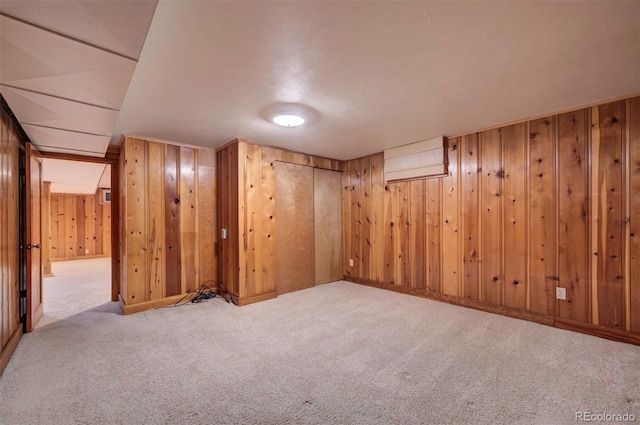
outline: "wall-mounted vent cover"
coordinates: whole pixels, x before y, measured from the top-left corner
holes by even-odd
[[[111,190],[109,189],[101,189],[102,195],[102,203],[104,204],[111,203]]]
[[[444,137],[438,137],[390,149],[384,151],[384,169],[385,181],[399,180],[431,176],[445,175],[447,171],[444,144]]]

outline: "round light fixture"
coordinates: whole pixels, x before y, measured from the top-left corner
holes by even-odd
[[[288,114],[281,114],[273,117],[273,122],[278,125],[285,127],[296,127],[301,125],[304,123],[304,119],[298,115]]]

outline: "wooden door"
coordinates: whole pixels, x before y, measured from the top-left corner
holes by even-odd
[[[275,162],[276,191],[276,271],[277,293],[281,294],[314,286],[315,282],[314,227],[314,175],[312,167],[282,162]]]
[[[35,327],[43,314],[42,293],[42,283],[43,279],[42,268],[41,242],[42,208],[42,159],[39,153],[29,142],[26,147],[26,241],[25,247],[26,271],[26,332],[31,332]]]
[[[314,225],[315,231],[315,285],[342,279],[342,252],[341,233],[342,229],[341,190],[341,179],[342,173],[335,171],[315,168],[314,173],[314,215],[315,221]]]

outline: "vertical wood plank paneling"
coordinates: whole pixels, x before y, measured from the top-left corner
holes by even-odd
[[[126,160],[127,152],[126,145],[130,142],[125,139],[120,150],[117,169],[120,174],[118,181],[119,186],[117,211],[119,220],[119,236],[118,240],[120,257],[119,259],[119,269],[118,273],[119,281],[119,288],[118,300],[122,300],[125,304],[127,302],[128,286],[127,282],[128,256],[127,254],[128,246],[127,209],[127,201],[128,197],[126,189],[127,188],[128,176],[126,166]],[[112,174],[112,181],[115,179]]]
[[[146,167],[148,206],[149,217],[147,221],[148,243],[148,251],[147,249],[149,271],[148,296],[150,300],[160,299],[166,297],[166,264],[165,245],[166,239],[165,228],[166,222],[165,215],[165,163],[165,147],[160,143],[148,142],[148,154]]]
[[[479,193],[479,165],[478,160],[479,156],[478,135],[474,134],[460,138],[461,176],[460,188],[462,199],[460,207],[461,219],[461,230],[463,237],[462,250],[463,272],[463,297],[478,300],[480,296],[479,291],[480,286],[479,277],[478,255],[479,247]]]
[[[209,150],[197,149],[126,137],[121,153],[122,171],[119,175],[122,183],[121,212],[127,219],[121,229],[122,242],[121,257],[125,278],[121,283],[121,293],[125,301],[125,308],[149,300],[149,306],[161,305],[169,297],[185,294],[194,290],[204,283],[215,285],[218,268],[216,246],[218,240],[216,227],[216,152]],[[106,234],[110,230],[110,208],[105,203],[102,214]]]
[[[426,184],[425,179],[409,181],[410,191],[409,216],[409,224],[408,228],[409,234],[409,253],[410,275],[410,284],[411,288],[421,290],[426,289],[426,199]]]
[[[343,168],[342,173],[342,231],[343,272],[345,276],[349,276],[354,277],[352,268],[349,263],[351,251],[351,233],[353,218],[351,208],[351,196],[352,190],[350,169],[352,161],[348,161]]]
[[[100,190],[99,188],[94,197],[94,204],[95,211],[93,212],[94,220],[92,224],[93,226],[95,254],[111,255],[110,250],[106,242],[110,240],[110,234],[105,234],[106,230],[110,230],[110,221],[105,219],[105,211],[110,210],[111,206],[111,203],[102,203]]]
[[[148,239],[146,219],[148,214],[146,179],[146,142],[136,139],[132,139],[125,145],[126,165],[126,216],[127,242],[125,254],[127,258],[126,280],[127,284],[126,303],[131,304],[148,300],[147,256],[146,252]]]
[[[384,280],[384,232],[385,228],[384,215],[384,182],[383,173],[384,161],[383,154],[378,154],[371,157],[371,185],[370,212],[369,216],[371,221],[370,230],[371,252],[371,273],[370,278],[374,281],[380,282]],[[348,223],[349,218],[347,217],[342,219]]]
[[[179,183],[180,177],[179,158],[179,147],[172,145],[166,145],[165,149],[164,172],[165,210],[164,214],[165,218],[165,276],[166,280],[165,289],[165,296],[171,296],[181,294],[181,277],[180,266],[181,262],[180,243],[180,212]]]
[[[640,228],[635,217],[640,215],[640,204],[634,195],[640,191],[640,97],[471,134],[450,140],[450,145],[458,143],[459,152],[449,153],[451,176],[424,180],[425,285],[427,290],[478,301],[490,305],[503,305],[514,310],[596,324],[640,333]],[[421,180],[387,183],[382,195],[375,195],[376,181],[382,181],[382,165],[377,172],[372,157],[369,177],[358,180],[364,158],[344,162],[344,205],[351,206],[343,215],[343,236],[347,237],[344,263],[358,249],[351,246],[357,239],[349,229],[360,226],[362,217],[371,220],[368,232],[372,244],[360,244],[362,258],[370,254],[370,281],[401,285],[408,271],[412,288],[416,289],[416,253],[420,244],[414,228],[421,202],[415,193]],[[379,237],[384,241],[382,250],[375,251],[376,229],[373,217],[376,202],[382,210],[383,224]],[[358,211],[353,208],[361,198],[358,190],[368,191],[367,179],[371,181],[371,197]],[[555,286],[567,289],[567,300],[555,300]],[[400,261],[404,254],[406,237],[409,241],[409,262]],[[410,196],[403,198],[403,185],[409,185]],[[376,263],[382,265],[381,277],[375,274]],[[409,233],[404,227],[408,213]],[[382,262],[373,259],[377,251]]]
[[[102,204],[99,191],[93,195],[64,194],[56,193],[50,194],[50,217],[48,229],[49,234],[51,259],[55,261],[67,259],[79,259],[89,256],[103,255],[110,256],[111,243],[110,236],[110,222],[107,227],[103,224],[105,213],[109,217],[110,204]]]
[[[629,166],[628,170],[629,176],[628,196],[629,202],[629,229],[628,233],[629,241],[629,293],[630,331],[640,333],[640,195],[640,149],[640,97],[635,97],[628,102],[628,124]]]
[[[591,122],[598,127],[599,141],[594,137],[594,144],[599,142],[599,155],[592,160],[598,162],[599,175],[596,188],[592,188],[592,193],[598,195],[598,206],[599,218],[597,231],[597,288],[598,324],[621,329],[624,325],[624,309],[623,282],[625,209],[623,195],[623,135],[622,130],[625,120],[622,102],[614,102],[591,109],[595,112]]]
[[[588,164],[587,157],[588,129],[588,117],[585,110],[558,115],[558,162],[559,166],[557,170],[559,182],[558,241],[558,285],[567,289],[567,301],[557,301],[557,316],[582,321],[588,321],[587,307],[589,290],[588,283],[589,270],[588,251],[590,235],[589,231]]]
[[[86,244],[85,246],[86,238],[85,232],[86,210],[86,196],[80,196],[76,197],[75,204],[75,217],[76,235],[75,256],[82,256],[86,255],[86,250],[85,252]]]
[[[261,159],[262,163],[261,172],[262,200],[262,221],[263,225],[262,236],[262,285],[265,292],[276,291],[276,277],[275,272],[276,268],[275,247],[275,169],[274,157],[271,150],[263,147],[261,151]]]
[[[212,281],[218,281],[216,241],[218,233],[216,225],[216,208],[217,204],[216,193],[216,154],[214,151],[200,150],[197,152],[198,162],[197,177],[198,185],[197,191],[198,195],[198,232],[199,238],[198,249],[200,280],[202,284],[206,283],[210,286],[216,286]]]
[[[427,290],[438,293],[441,292],[441,206],[442,180],[439,178],[435,179],[426,179],[426,186],[427,193],[426,204],[426,209],[427,257]]]
[[[556,180],[554,171],[557,166],[555,159],[555,139],[556,133],[555,118],[551,117],[532,121],[529,129],[530,147],[529,163],[530,177],[529,225],[530,229],[529,251],[530,265],[530,310],[535,313],[554,315],[555,299],[555,287],[557,279],[555,239],[557,234],[555,216],[556,212],[555,197]]]
[[[502,301],[503,282],[502,267],[502,256],[503,252],[502,241],[503,222],[502,217],[503,184],[504,172],[502,164],[501,129],[480,132],[480,152],[482,173],[480,198],[482,215],[481,220],[481,227],[482,291],[482,299],[489,304],[499,305]]]
[[[397,217],[395,229],[396,269],[396,284],[403,287],[407,288],[411,286],[410,234],[411,230],[410,217],[410,183],[405,181],[395,183],[397,196],[396,202],[397,208]]]
[[[85,211],[84,209],[85,221],[84,226],[85,254],[93,256],[97,254],[96,249],[96,196],[101,194],[99,187],[96,194],[85,196]],[[102,247],[100,247],[100,251],[102,251]]]
[[[385,266],[384,275],[384,282],[390,284],[396,284],[396,243],[397,199],[397,185],[393,183],[389,183],[385,186],[384,201],[385,233],[384,254],[384,262]],[[353,222],[353,216],[350,221]]]
[[[198,276],[197,240],[196,229],[196,212],[197,200],[195,176],[195,171],[196,165],[195,160],[194,149],[186,147],[179,147],[179,157],[180,177],[179,184],[180,202],[179,206],[180,214],[180,245],[181,293],[187,293],[199,287]]]
[[[0,220],[1,224],[0,230],[0,374],[11,354],[12,346],[7,344],[20,328],[18,304],[19,304],[18,277],[18,247],[19,243],[18,220],[18,179],[19,143],[17,130],[3,110],[0,114]]]
[[[361,256],[361,267],[359,277],[363,279],[369,280],[371,275],[371,185],[371,157],[367,156],[360,160],[361,188],[359,193],[360,197],[360,217],[361,221],[360,232],[361,232],[359,240],[360,245],[359,252]]]
[[[96,234],[98,238],[96,244],[100,242],[99,238],[101,237],[102,250],[101,254],[108,256],[112,256],[112,219],[111,214],[113,208],[117,206],[112,197],[112,202],[103,204],[103,205],[96,204],[96,215],[102,210],[102,218],[96,227]]]
[[[247,242],[246,203],[246,162],[247,142],[241,141],[234,146],[237,150],[238,168],[237,180],[238,180],[236,196],[234,203],[237,207],[238,215],[236,221],[237,230],[238,237],[237,241],[238,251],[238,287],[239,288],[238,297],[243,298],[247,296]]]
[[[76,255],[77,227],[76,226],[76,206],[77,198],[75,195],[67,194],[64,195],[64,199],[65,231],[66,229],[65,248],[66,256],[72,257]]]
[[[246,221],[246,243],[245,248],[246,252],[247,270],[246,275],[247,297],[263,293],[262,278],[262,196],[261,191],[262,187],[261,182],[261,151],[260,146],[246,143],[244,179],[246,203],[245,217]]]
[[[228,198],[227,194],[229,182],[228,177],[227,154],[228,146],[216,151],[216,180],[217,184],[215,189],[217,194],[217,198],[218,204],[216,210],[216,218],[218,230],[222,235],[222,229],[228,229],[229,213]],[[221,234],[217,250],[218,260],[218,269],[219,273],[218,280],[218,284],[227,289],[229,271],[227,266],[229,261],[228,238],[223,239]]]
[[[43,182],[42,205],[42,253],[43,275],[44,277],[52,275],[51,258],[51,251],[52,237],[51,232],[52,228],[51,221],[51,182]],[[7,223],[7,227],[11,224]]]
[[[239,175],[239,161],[240,153],[237,144],[229,146],[227,150],[227,178],[228,180],[226,198],[227,196],[228,220],[228,246],[229,256],[227,264],[228,272],[227,290],[240,297],[240,277],[243,273],[240,267],[240,261],[239,254],[241,247],[239,243],[243,235],[239,226],[239,192],[240,188]]]
[[[61,242],[59,238],[61,233],[62,224],[60,218],[63,217],[60,211],[60,206],[61,198],[51,193],[51,218],[50,222],[51,226],[50,228],[51,246],[51,258],[56,258],[62,255],[63,250],[60,249],[61,245],[60,244]]]
[[[357,160],[352,162],[352,166],[350,170],[351,194],[351,215],[353,219],[351,226],[351,242],[350,244],[351,250],[349,258],[353,260],[353,266],[351,270],[353,276],[360,277],[362,268],[361,246],[362,222],[363,217],[361,216],[362,199],[361,195],[363,191],[361,177],[361,162]]]
[[[18,231],[19,221],[19,211],[17,207],[19,200],[19,148],[18,133],[16,128],[12,123],[10,126],[8,144],[6,151],[5,169],[8,174],[6,177],[7,181],[6,187],[7,215],[8,252],[6,265],[7,269],[6,275],[8,279],[9,321],[9,334],[12,335],[18,330],[21,325],[19,318],[19,261],[18,252],[15,248],[19,243],[20,236]]]
[[[504,282],[504,300],[506,306],[522,310],[526,310],[528,278],[527,273],[527,248],[528,244],[527,235],[527,166],[528,138],[526,134],[527,125],[521,123],[502,128],[504,171]]]
[[[11,242],[9,233],[9,229],[4,226],[0,226],[0,288],[0,349],[5,347],[11,335],[9,314],[10,302],[10,275],[9,252],[8,248]],[[8,197],[11,182],[9,178],[8,170],[11,165],[11,158],[9,152],[9,127],[8,115],[7,117],[3,109],[0,113],[2,117],[2,131],[0,141],[0,199],[3,203],[0,209],[0,223],[5,223],[8,219],[10,206],[9,202],[5,201]]]
[[[459,148],[460,138],[448,139],[449,176],[442,178],[442,248],[442,291],[445,295],[456,296],[460,296],[461,292],[460,285],[461,281],[460,262],[460,236],[459,229],[460,225],[459,218],[460,209],[459,190],[459,184],[460,180],[459,175]]]

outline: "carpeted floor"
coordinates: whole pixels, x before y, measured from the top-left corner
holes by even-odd
[[[4,424],[390,424],[574,424],[575,412],[632,413],[640,420],[640,347],[628,345],[405,295],[344,282],[331,283],[240,308],[215,299],[205,303],[151,311],[125,317],[118,314],[117,304],[105,301],[109,299],[108,262],[99,259],[88,271],[79,273],[56,267],[56,277],[45,282],[45,322],[23,339],[0,380],[0,422]]]

